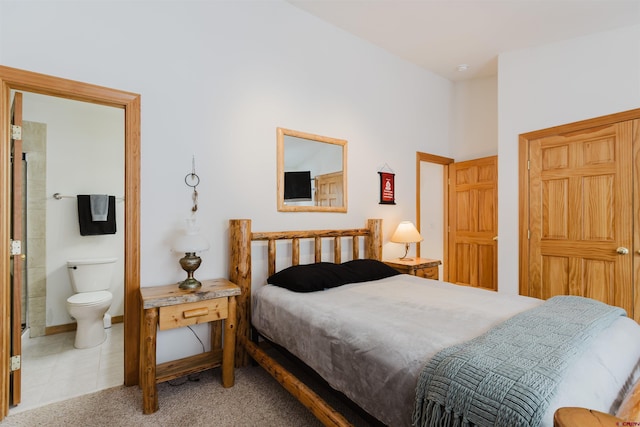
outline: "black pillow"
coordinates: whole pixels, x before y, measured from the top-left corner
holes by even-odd
[[[358,282],[377,280],[401,274],[397,270],[380,261],[373,259],[357,259],[355,260],[349,261],[342,264],[344,268],[352,272],[352,274],[358,277]]]
[[[355,283],[381,279],[399,274],[396,270],[379,261],[371,259],[358,259],[339,264],[327,262],[291,266],[272,275],[267,279],[267,283],[278,286],[297,292],[313,292],[343,285],[349,283]]]
[[[344,268],[339,264],[327,262],[320,262],[320,263],[291,266],[272,275],[267,279],[267,283],[279,286],[297,292],[312,292],[343,285],[356,278],[350,277],[352,273]]]

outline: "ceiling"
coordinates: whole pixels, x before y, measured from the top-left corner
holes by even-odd
[[[544,44],[628,26],[640,24],[640,0],[287,0],[292,4],[342,29],[374,44],[402,58],[453,81],[497,75],[497,57],[500,53]],[[460,64],[467,64],[467,71],[457,71]]]

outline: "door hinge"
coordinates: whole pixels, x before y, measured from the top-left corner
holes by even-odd
[[[11,240],[10,253],[12,255],[18,255],[22,254],[21,247],[21,241],[19,240]]]
[[[20,355],[16,355],[11,357],[10,362],[10,372],[16,371],[20,369],[21,369],[21,357]]]
[[[16,140],[20,140],[22,139],[21,134],[21,126],[13,125],[11,125],[11,139]]]
[[[530,160],[527,160],[527,170],[530,170]]]
[[[527,239],[530,239],[530,231],[528,228],[527,233]]]

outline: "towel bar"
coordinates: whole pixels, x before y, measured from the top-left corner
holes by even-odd
[[[77,196],[72,196],[62,195],[61,193],[57,193],[57,192],[53,194],[53,198],[57,200],[60,200],[64,198],[71,198],[75,199],[76,197]],[[124,197],[116,197],[116,200],[119,201],[124,201]]]

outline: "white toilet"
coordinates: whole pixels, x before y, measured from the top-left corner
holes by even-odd
[[[103,319],[112,302],[112,294],[108,290],[111,283],[113,268],[118,258],[94,258],[90,259],[79,259],[67,261],[71,285],[75,294],[68,298],[66,303],[68,312],[77,322],[77,327],[74,346],[78,348],[90,348],[101,344],[106,338]]]

